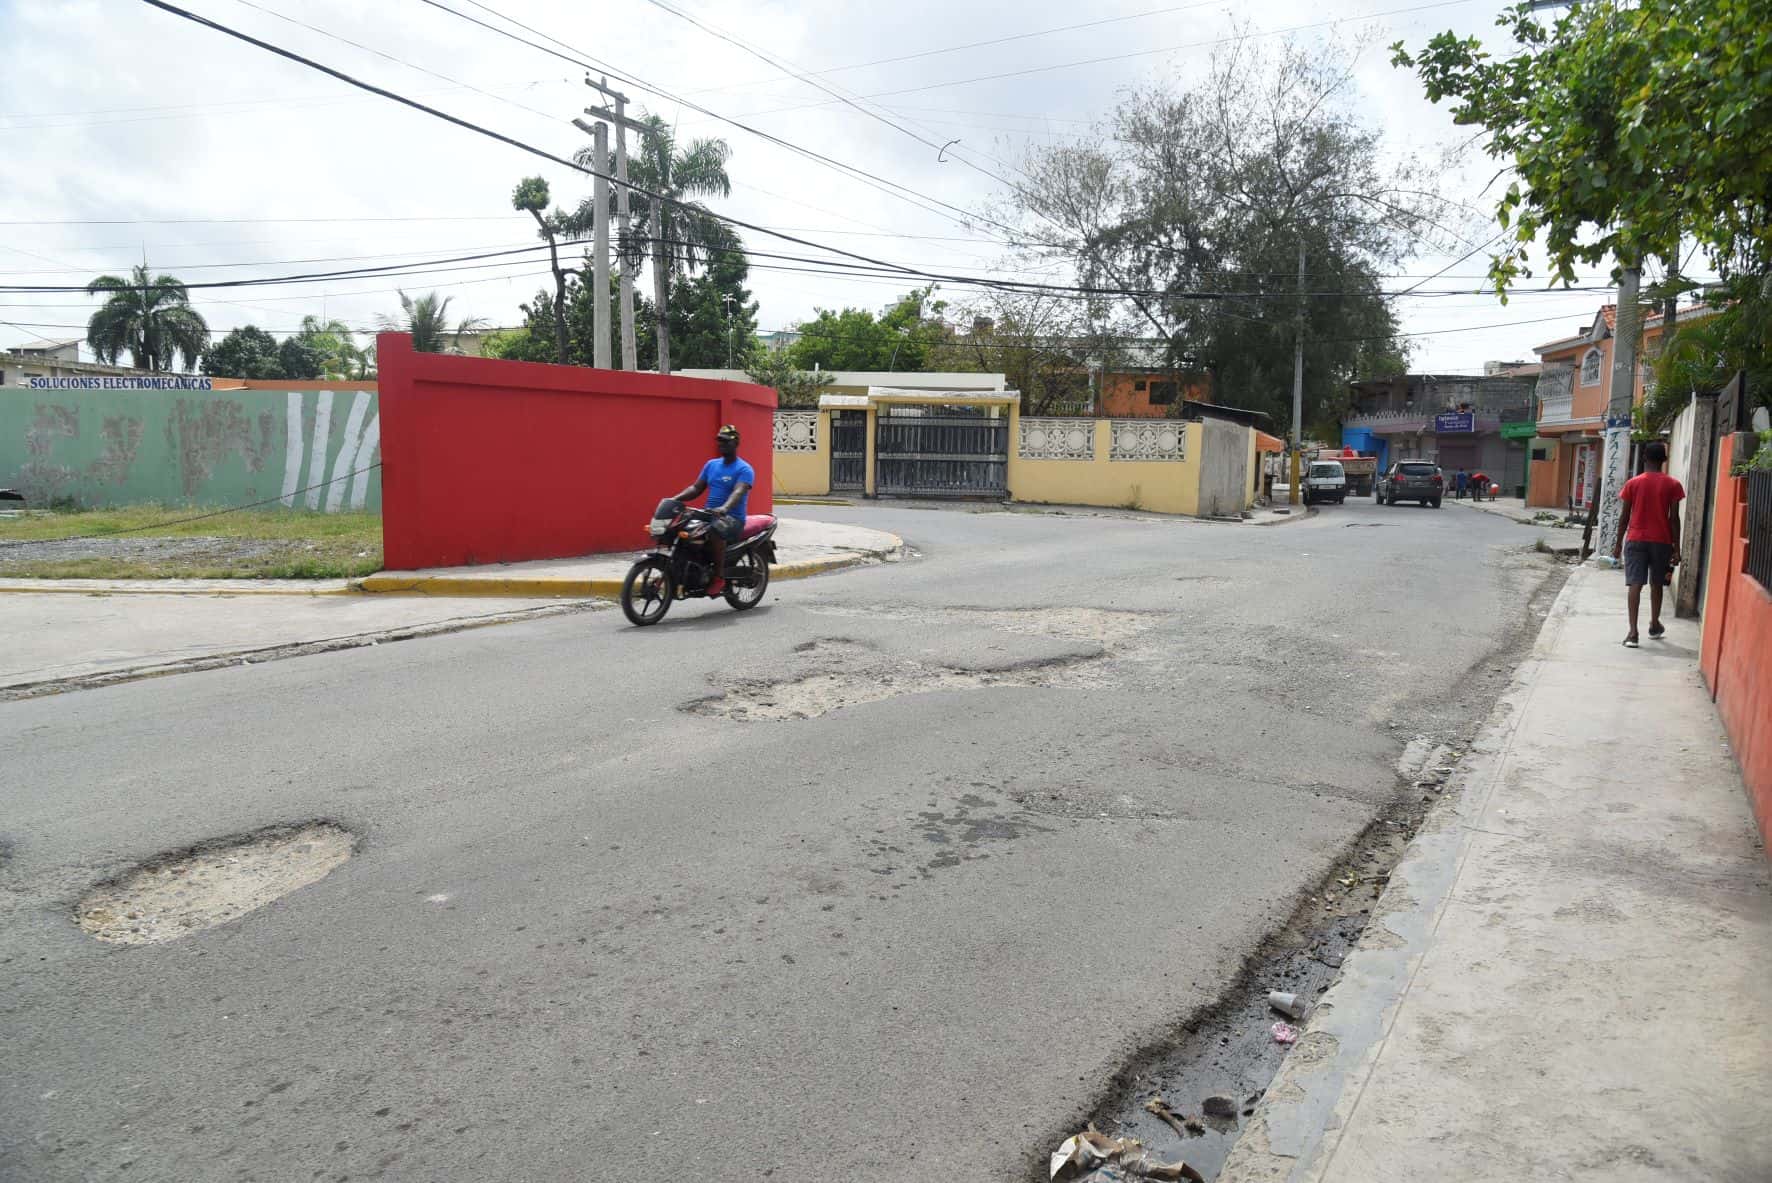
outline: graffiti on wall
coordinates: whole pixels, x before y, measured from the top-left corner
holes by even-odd
[[[144,386],[0,391],[0,486],[17,488],[31,504],[100,507],[145,503],[224,505],[264,501],[317,511],[380,509],[378,395],[372,390],[171,390]]]

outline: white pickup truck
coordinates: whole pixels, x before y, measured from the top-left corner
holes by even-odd
[[[1348,490],[1348,480],[1342,464],[1334,460],[1315,460],[1310,462],[1302,483],[1302,501],[1307,505],[1331,500],[1338,504],[1345,502]]]

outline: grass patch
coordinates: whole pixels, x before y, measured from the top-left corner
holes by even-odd
[[[383,557],[380,515],[360,512],[328,514],[295,510],[256,510],[231,513],[178,524],[165,523],[205,512],[191,507],[135,506],[112,509],[0,518],[0,543],[82,539],[53,548],[0,546],[0,577],[139,579],[193,578],[212,579],[314,579],[358,577],[381,569]]]

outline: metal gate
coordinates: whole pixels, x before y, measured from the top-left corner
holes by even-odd
[[[1009,428],[1007,416],[992,417],[987,408],[955,406],[905,406],[888,404],[879,408],[876,431],[876,493],[885,496],[1000,497],[1006,495]]]
[[[834,411],[831,417],[831,463],[830,486],[833,491],[861,491],[865,484],[866,454],[866,412],[858,410]]]

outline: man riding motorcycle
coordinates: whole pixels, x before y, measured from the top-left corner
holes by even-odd
[[[749,493],[756,479],[752,466],[737,456],[740,435],[736,427],[729,424],[721,427],[716,436],[717,457],[706,462],[694,483],[676,496],[675,500],[687,502],[707,491],[706,508],[716,516],[710,524],[707,540],[713,575],[707,589],[709,598],[720,596],[725,588],[724,567],[727,544],[740,540],[744,527]]]

